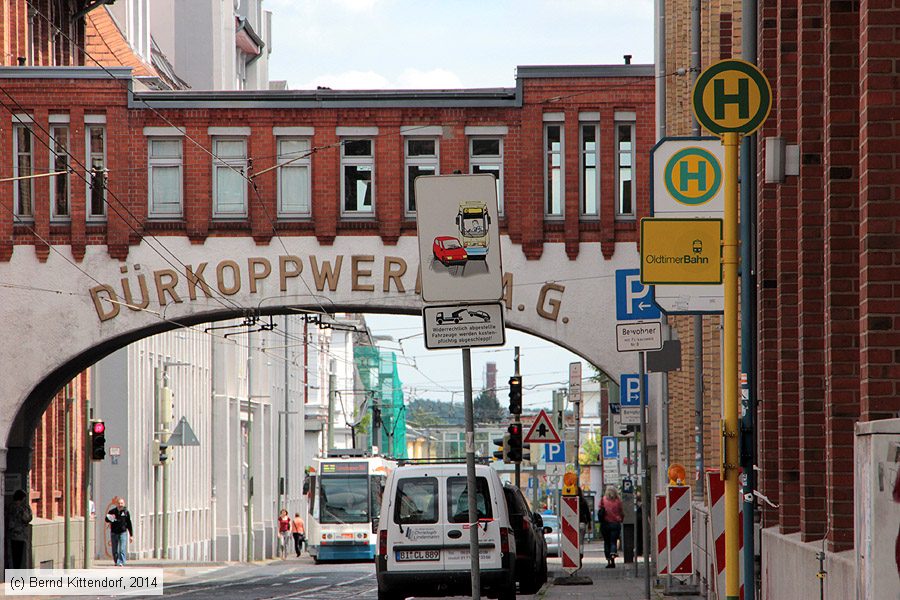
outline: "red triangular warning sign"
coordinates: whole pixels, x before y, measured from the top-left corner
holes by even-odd
[[[524,439],[524,443],[560,443],[561,439],[556,429],[545,411],[541,410],[539,414],[532,424]]]

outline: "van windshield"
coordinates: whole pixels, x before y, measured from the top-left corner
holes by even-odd
[[[394,519],[397,524],[433,524],[438,522],[438,483],[435,477],[415,477],[402,479],[398,482],[395,502]]]
[[[448,481],[448,512],[450,523],[468,523],[468,494],[466,477],[450,477]],[[486,478],[479,476],[476,480],[476,506],[478,520],[493,518],[489,486]]]

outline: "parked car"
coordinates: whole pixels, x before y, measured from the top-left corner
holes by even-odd
[[[471,590],[468,517],[468,494],[466,482],[466,467],[464,463],[400,465],[391,472],[386,482],[379,521],[372,527],[377,533],[376,575],[378,600],[401,600],[409,596],[438,596],[469,595]],[[476,465],[476,472],[479,548],[482,594],[502,600],[514,600],[516,596],[516,538],[513,532],[502,483],[496,471],[487,465]]]
[[[518,487],[506,483],[503,489],[509,511],[511,526],[515,534],[516,546],[516,577],[520,587],[519,591],[523,594],[535,594],[547,580],[548,571],[547,566],[547,545],[544,537],[543,520],[540,514],[532,511],[530,505]]]
[[[542,515],[545,534],[545,539],[547,546],[549,556],[559,556],[560,532],[560,523],[558,515],[546,513]]]
[[[433,252],[434,258],[438,260],[445,266],[466,264],[468,257],[467,252],[457,238],[450,236],[439,236],[434,238],[433,243]]]

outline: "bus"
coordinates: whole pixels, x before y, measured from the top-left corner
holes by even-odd
[[[456,223],[460,232],[463,246],[466,251],[468,260],[485,260],[488,252],[489,242],[489,232],[491,221],[487,206],[484,202],[476,201],[461,201],[456,219]]]
[[[375,560],[377,538],[373,533],[373,522],[379,515],[386,477],[397,463],[379,456],[333,456],[330,452],[328,457],[313,459],[304,486],[308,508],[306,527],[307,548],[315,562],[342,560]]]

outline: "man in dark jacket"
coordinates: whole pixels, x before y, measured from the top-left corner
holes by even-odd
[[[114,560],[116,566],[125,566],[127,551],[127,544],[128,540],[133,540],[133,533],[132,524],[129,511],[126,507],[125,499],[120,497],[117,501],[117,506],[112,508],[108,513],[106,517],[110,525],[111,547]]]

